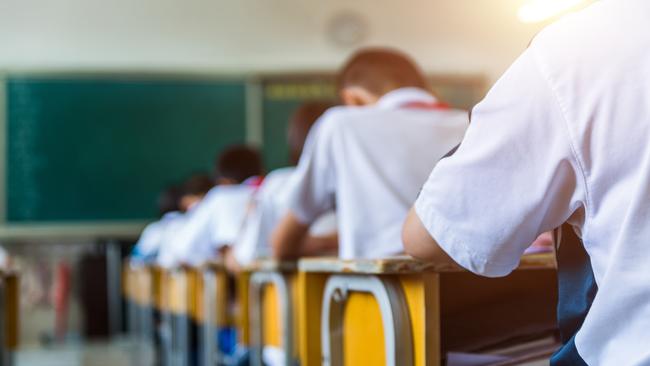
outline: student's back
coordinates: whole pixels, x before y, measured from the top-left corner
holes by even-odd
[[[454,156],[437,165],[415,206],[417,214],[431,236],[457,263],[479,274],[492,276],[505,275],[516,267],[526,244],[541,232],[559,226],[567,219],[580,234],[590,258],[585,262],[586,268],[567,268],[560,262],[560,273],[569,272],[575,276],[592,273],[598,290],[590,305],[590,293],[561,293],[572,305],[571,313],[558,315],[576,316],[580,310],[589,311],[585,319],[571,319],[579,328],[577,334],[556,357],[555,365],[582,365],[580,357],[590,365],[650,365],[650,254],[648,241],[650,235],[650,33],[648,26],[650,2],[643,0],[604,0],[583,11],[565,18],[540,33],[526,51],[492,89],[485,100],[474,109],[472,124],[463,143]],[[575,287],[589,287],[590,280]]]
[[[149,263],[155,260],[164,241],[168,228],[173,225],[172,223],[179,220],[182,215],[180,205],[182,193],[180,187],[172,186],[161,192],[158,202],[159,210],[161,217],[158,221],[153,222],[147,225],[143,231],[131,254],[131,259],[132,263]]]
[[[306,156],[298,167],[300,179],[307,182],[298,185],[291,208],[299,220],[312,221],[315,214],[336,208],[339,225],[339,255],[343,258],[374,258],[396,254],[403,251],[400,235],[402,222],[409,208],[435,164],[462,140],[468,121],[467,112],[445,108],[429,93],[417,88],[401,88],[385,94],[375,105],[360,107],[336,107],[329,110],[318,123],[308,141],[305,151]]]
[[[557,126],[557,134],[563,136],[567,162],[571,161],[571,181],[575,186],[569,205],[558,212],[566,217],[577,207],[582,207],[570,219],[578,226],[590,257],[598,292],[587,317],[575,340],[578,351],[589,364],[600,365],[623,364],[650,365],[650,247],[648,243],[650,236],[650,95],[650,2],[641,0],[611,1],[601,3],[544,31],[536,41],[531,53],[557,107],[558,116],[551,119]]]
[[[199,265],[204,262],[218,256],[219,249],[226,245],[232,244],[237,237],[245,216],[247,207],[256,188],[250,184],[239,184],[235,185],[216,186],[209,191],[205,198],[189,211],[187,213],[184,221],[171,236],[170,240],[173,244],[171,251],[167,256],[172,257],[162,264],[169,267],[180,264]]]
[[[336,107],[326,113],[312,130],[298,166],[298,185],[291,198],[290,209],[273,233],[272,244],[275,258],[286,259],[299,258],[302,238],[318,216],[331,209],[336,209],[337,214],[340,256],[344,258],[375,258],[403,253],[400,229],[409,207],[434,164],[461,141],[468,121],[466,112],[446,109],[429,91],[427,80],[414,62],[406,55],[398,51],[384,48],[369,48],[360,50],[350,57],[340,71],[338,79],[338,92],[345,107]]]
[[[257,259],[271,256],[270,237],[273,230],[289,208],[291,193],[297,185],[296,172],[295,167],[302,153],[307,135],[315,123],[332,104],[314,101],[302,103],[294,112],[289,121],[287,132],[287,140],[289,148],[289,161],[292,166],[274,170],[267,175],[253,200],[253,204],[247,215],[243,229],[232,252],[236,264],[229,260],[225,261],[230,269],[235,271]],[[311,238],[321,239],[321,243],[331,245],[313,245],[302,253],[309,255],[323,254],[326,250],[329,254],[337,241],[333,237],[336,232],[335,216],[332,211],[326,216],[319,219],[318,224],[311,231]],[[330,238],[330,242],[325,242],[326,237]]]

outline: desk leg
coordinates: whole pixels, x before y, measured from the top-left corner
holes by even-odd
[[[217,299],[218,294],[217,287],[217,276],[215,272],[211,270],[206,270],[203,274],[203,322],[201,334],[202,355],[203,359],[203,366],[213,366],[222,363],[223,358],[217,346],[217,341],[216,333],[219,329],[217,322],[217,316],[222,310]]]
[[[440,281],[438,273],[425,273],[421,274],[413,274],[398,276],[401,285],[404,292],[409,309],[411,323],[414,358],[414,364],[417,366],[440,366],[442,361],[440,346],[440,293]]]
[[[322,362],[326,366],[343,364],[343,352],[342,333],[335,330],[341,328],[343,319],[344,305],[349,291],[370,293],[377,300],[381,312],[385,341],[385,349],[387,365],[391,366],[404,365],[413,365],[413,344],[411,338],[412,334],[408,308],[404,294],[398,281],[388,278],[381,279],[376,276],[360,276],[334,275],[328,280],[323,298],[323,308],[321,320],[321,328]]]
[[[184,270],[180,272],[175,272],[172,276],[179,276],[181,277],[174,282],[181,283],[179,292],[182,297],[184,313],[182,314],[173,314],[172,317],[173,324],[172,329],[172,342],[174,350],[174,365],[183,366],[189,366],[189,331],[190,313],[188,285],[187,280],[187,274]]]
[[[282,337],[283,348],[285,355],[285,366],[291,366],[294,364],[293,359],[294,354],[293,321],[293,313],[292,298],[289,284],[286,278],[283,274],[276,272],[256,272],[251,275],[250,280],[249,296],[250,315],[251,357],[251,364],[257,366],[262,364],[263,345],[262,297],[262,291],[265,286],[272,285],[276,287],[281,307],[281,315],[283,323]]]
[[[6,314],[6,283],[4,279],[0,277],[0,366],[8,366],[9,364],[7,358],[9,353],[6,347],[6,328],[5,324],[7,323]]]
[[[298,292],[297,297],[299,306],[297,310],[298,314],[298,337],[300,362],[301,366],[321,366],[321,335],[320,328],[322,301],[325,285],[328,275],[321,273],[316,273],[298,272]]]
[[[119,242],[113,240],[106,242],[106,258],[107,280],[107,286],[109,332],[110,336],[113,336],[119,333],[121,328],[122,314],[120,293],[121,275],[121,256],[120,252],[121,248]]]

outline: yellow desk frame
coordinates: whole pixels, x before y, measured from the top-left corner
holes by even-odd
[[[284,354],[286,366],[296,365],[297,356],[297,344],[295,336],[297,332],[297,318],[295,310],[297,305],[295,288],[297,283],[296,264],[292,262],[279,262],[271,260],[260,260],[247,268],[241,279],[240,291],[246,296],[240,297],[240,306],[247,308],[242,327],[246,329],[244,337],[251,350],[251,365],[261,366],[264,345],[270,345],[282,348]],[[276,320],[281,319],[281,324]]]
[[[494,301],[503,296],[517,305],[532,304],[512,326],[516,328],[531,323],[533,329],[549,327],[550,332],[555,325],[555,303],[553,299],[556,294],[555,262],[552,256],[526,256],[513,276],[500,279],[481,278],[455,268],[434,266],[403,257],[378,260],[346,261],[335,259],[304,259],[299,262],[298,288],[299,310],[299,351],[302,366],[325,365],[399,365],[436,366],[441,365],[445,352],[450,349],[466,351],[457,341],[469,339],[470,349],[485,346],[482,332],[493,338],[503,337],[505,333],[500,328],[482,330],[480,317],[471,318],[478,308],[489,314],[499,314],[503,305]],[[542,292],[540,296],[527,296],[536,291]],[[537,301],[542,297],[550,298],[549,302]]]

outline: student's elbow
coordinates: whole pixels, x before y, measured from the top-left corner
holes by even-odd
[[[279,226],[271,233],[270,240],[271,252],[272,258],[280,260],[285,259],[286,251],[283,245],[284,240],[283,240],[281,231],[283,227]]]
[[[286,249],[281,245],[277,244],[277,242],[272,242],[271,252],[273,260],[274,259],[282,261],[285,260],[294,259],[290,257],[292,257]]]
[[[431,259],[426,250],[427,244],[426,236],[428,236],[431,241],[432,239],[427,233],[414,210],[412,208],[408,214],[402,229],[402,240],[405,253],[415,258],[425,260],[429,260]]]
[[[429,233],[422,223],[420,219],[417,215],[414,209],[410,209],[402,229],[402,240],[404,245],[404,249],[407,254],[417,259],[434,262],[442,264],[448,264],[455,265],[455,263],[439,246],[435,239]]]

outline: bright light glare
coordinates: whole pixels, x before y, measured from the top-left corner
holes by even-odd
[[[523,22],[530,23],[543,21],[558,15],[586,1],[584,0],[531,0],[520,7],[518,14],[519,19]]]

